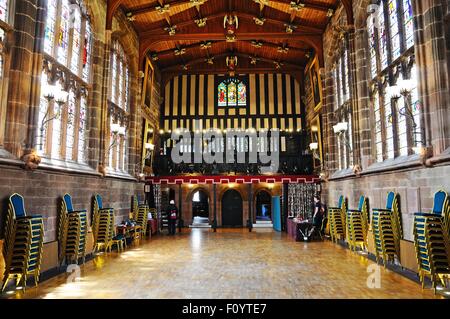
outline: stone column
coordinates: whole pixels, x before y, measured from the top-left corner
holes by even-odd
[[[89,135],[87,143],[87,151],[88,163],[92,168],[96,169],[99,164],[100,154],[102,154],[101,145],[101,137],[102,123],[102,105],[104,105],[103,98],[103,89],[104,81],[103,83],[104,69],[105,44],[99,39],[94,39],[92,53],[92,88],[90,92],[89,99],[90,105],[88,114],[89,122]]]
[[[18,158],[22,157],[27,149],[31,149],[34,143],[32,131],[36,131],[36,123],[35,112],[38,107],[36,96],[40,90],[35,90],[40,82],[40,72],[42,65],[42,57],[35,51],[40,46],[35,44],[41,42],[36,40],[38,32],[43,29],[42,22],[37,20],[42,17],[42,4],[40,7],[37,0],[23,0],[16,2],[15,7],[16,9],[14,23],[13,42],[11,46],[11,61],[9,77],[10,84],[8,94],[8,100],[6,116],[6,130],[4,144],[5,149]]]
[[[450,102],[450,96],[448,66],[448,60],[445,33],[445,27],[448,35],[448,19],[446,25],[444,17],[448,12],[448,7],[446,14],[440,0],[412,1],[415,17],[415,24],[417,28],[415,32],[416,42],[416,58],[420,81],[419,84],[419,95],[422,99],[423,105],[425,128],[425,138],[427,146],[432,146],[434,155],[438,155],[450,146],[450,113],[448,109]]]

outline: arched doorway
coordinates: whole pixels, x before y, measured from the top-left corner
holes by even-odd
[[[255,201],[256,201],[256,221],[270,221],[272,220],[271,211],[271,197],[270,193],[264,190],[262,190],[257,193]]]
[[[205,191],[201,190],[197,190],[193,192],[192,197],[192,217],[194,218],[196,217],[209,218],[209,199],[208,195]]]
[[[227,227],[243,227],[243,201],[241,196],[239,192],[235,190],[230,189],[223,194],[221,203],[222,207],[222,226]]]

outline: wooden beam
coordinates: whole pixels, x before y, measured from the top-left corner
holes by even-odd
[[[127,10],[127,13],[130,13],[135,16],[138,15],[146,14],[147,13],[156,11],[156,8],[160,5],[151,4],[147,5],[141,6]],[[164,0],[164,5],[170,4],[170,9],[176,8],[176,6],[187,4],[191,4],[189,0],[166,0],[165,2]]]
[[[302,0],[303,1],[299,1],[299,2],[304,4],[306,9],[307,8],[324,12],[328,12],[329,9],[331,9],[335,10],[336,8],[335,6],[331,5],[329,5],[313,1],[308,1],[306,2]],[[291,4],[290,3],[290,1],[282,0],[271,0],[270,2],[277,3],[287,5]],[[270,3],[269,2],[269,4],[270,7]]]
[[[353,26],[354,25],[354,21],[353,8],[352,0],[341,0],[342,3],[345,9],[347,17],[347,23],[349,26]]]
[[[106,30],[111,30],[112,28],[112,20],[116,11],[117,11],[123,0],[107,0],[107,5],[106,24]]]
[[[304,42],[311,46],[315,51],[319,58],[320,65],[323,66],[323,49],[322,36],[320,35],[303,33],[301,34],[297,33],[287,34],[289,33],[272,32],[268,33],[252,32],[245,33],[241,33],[237,34],[237,40],[257,40],[262,37],[267,40],[275,40],[280,41],[284,40]],[[152,34],[145,37],[140,37],[140,49],[139,54],[140,58],[139,65],[143,65],[144,58],[148,51],[157,43],[164,41],[202,41],[206,40],[211,41],[224,41],[224,33],[196,33],[182,34],[178,33],[172,36],[165,34]]]
[[[307,32],[321,34],[323,33],[323,30],[319,28],[304,24],[299,21],[295,21],[292,23],[298,26],[297,32]],[[258,16],[258,15],[248,12],[237,11],[232,13],[232,15],[236,15],[240,18],[253,22],[253,18]],[[140,36],[144,36],[147,34],[151,34],[161,30],[160,22],[156,22],[146,28],[148,30],[141,32]],[[195,20],[189,19],[191,20],[187,20],[179,22],[174,22],[178,29],[191,25],[195,25]],[[266,18],[266,23],[283,26],[288,22],[271,18]],[[222,12],[203,17],[210,21],[223,17],[228,13]],[[176,21],[177,15],[173,15],[175,16],[171,16],[172,21]]]

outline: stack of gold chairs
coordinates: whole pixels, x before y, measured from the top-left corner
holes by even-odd
[[[118,253],[119,252],[123,251],[126,246],[126,239],[124,235],[122,234],[117,234],[116,232],[114,218],[114,214],[110,212],[109,219],[110,217],[109,230],[109,234],[110,240],[109,240],[107,245],[106,250],[110,250],[108,251],[111,252],[113,246],[116,245],[117,249]]]
[[[393,192],[389,192],[387,198],[386,209],[373,209],[372,218],[372,225],[377,263],[382,257],[384,266],[386,266],[388,261],[394,262],[395,258],[400,259],[400,240],[402,237],[402,231],[399,207],[399,195]]]
[[[94,252],[103,249],[106,251],[109,246],[113,236],[114,230],[114,222],[113,218],[114,216],[114,212],[113,208],[104,208],[102,203],[102,199],[100,195],[96,193],[94,200],[93,228],[94,246]]]
[[[146,235],[147,228],[148,222],[148,215],[149,209],[148,205],[139,205],[138,210],[137,219],[136,217],[137,226],[138,224],[141,228],[140,230],[141,234],[141,238],[144,238]]]
[[[346,219],[347,203],[343,196],[340,196],[337,207],[328,207],[328,219],[330,227],[330,234],[332,242],[336,242],[340,239],[345,239]]]
[[[83,259],[83,264],[85,261],[85,257],[87,233],[87,210],[73,211],[72,197],[68,194],[64,194],[62,202],[61,211],[59,216],[58,231],[58,239],[60,247],[59,252],[59,260],[61,265],[65,260],[66,264],[73,261],[78,264],[79,257]]]
[[[433,209],[431,213],[415,213],[414,222],[414,238],[416,253],[418,264],[419,277],[424,289],[425,277],[429,276],[436,294],[437,284],[440,281],[445,288],[446,282],[450,277],[450,247],[448,229],[448,211],[450,207],[448,195],[445,191],[440,190],[435,195]]]
[[[365,214],[364,209],[365,210],[364,206],[367,206],[367,202],[364,196],[361,196],[359,201],[358,210],[348,210],[346,223],[347,227],[346,231],[347,237],[347,241],[349,245],[350,249],[356,251],[357,247],[360,247],[363,251],[367,246],[367,241],[366,243],[367,235],[367,231],[368,225],[366,224],[367,220],[364,214]]]
[[[6,218],[5,231],[5,240],[3,248],[3,253],[5,260],[5,271],[3,279],[2,291],[5,289],[10,279],[16,279],[16,287],[22,283],[22,289],[25,290],[28,276],[32,274],[36,287],[39,281],[42,252],[44,233],[43,220],[42,216],[27,216],[25,210],[23,197],[16,193],[9,197],[8,213]]]

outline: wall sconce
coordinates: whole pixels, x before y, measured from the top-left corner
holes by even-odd
[[[322,160],[319,155],[317,151],[318,151],[319,144],[316,142],[312,142],[314,143],[310,143],[309,146],[310,149],[313,153],[313,157],[318,160],[319,160],[322,165]]]
[[[345,144],[350,152],[352,152],[352,147],[349,142],[347,138],[346,133],[348,130],[348,122],[342,121],[344,122],[340,122],[333,126],[333,132],[339,136],[339,138],[343,138]]]
[[[117,123],[113,123],[112,125],[111,123],[111,131],[113,135],[112,142],[109,147],[108,150],[108,154],[112,148],[117,145],[118,139],[121,137],[119,136],[124,136],[126,131],[126,128]]]
[[[416,86],[416,81],[402,79],[398,80],[396,85],[387,87],[386,92],[389,98],[396,100],[395,106],[398,113],[402,116],[407,117],[411,120],[412,128],[412,132],[415,146],[412,149],[414,153],[418,154],[422,157],[426,155],[427,150],[423,145],[425,144],[423,140],[418,141],[417,136],[419,133],[422,137],[421,132],[416,131],[418,126],[415,120],[414,115],[412,108],[412,104],[410,100],[410,95]],[[402,96],[404,99],[404,108],[400,109],[397,102]]]
[[[43,96],[47,101],[47,107],[46,112],[43,118],[40,126],[39,145],[40,149],[43,150],[43,145],[44,133],[46,125],[50,122],[61,117],[62,109],[67,102],[68,92],[56,87],[55,85],[49,85],[45,88],[47,93]],[[55,111],[50,117],[50,110],[54,107],[54,103],[58,104]],[[51,92],[56,92],[57,94],[55,95]]]

